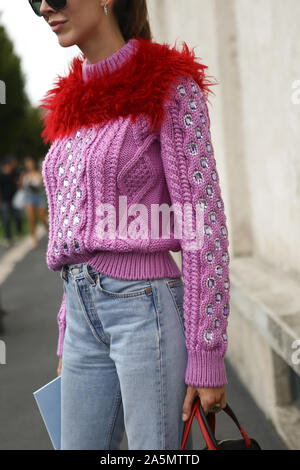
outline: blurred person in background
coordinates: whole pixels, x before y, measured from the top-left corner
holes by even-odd
[[[14,244],[11,229],[11,219],[14,218],[16,225],[16,229],[18,237],[22,237],[22,212],[15,209],[12,204],[13,198],[18,188],[18,180],[16,167],[18,163],[16,157],[10,154],[5,156],[2,162],[0,173],[0,189],[1,207],[4,230],[4,239],[3,243],[6,247],[10,247]]]
[[[22,176],[22,168],[20,168],[20,164],[15,155],[12,155],[11,162],[12,170],[12,174],[13,174],[16,186],[16,192],[13,199],[15,198],[17,192],[22,189],[21,174]],[[17,207],[13,200],[12,202],[15,213],[15,216],[18,221],[18,223],[20,227],[20,229],[17,234],[17,240],[21,240],[24,234],[23,227],[23,221],[25,213],[24,212],[24,207]]]
[[[35,159],[30,156],[27,156],[24,161],[25,169],[21,177],[21,182],[22,186],[25,190],[25,209],[28,219],[30,232],[32,239],[32,249],[36,248],[38,245],[36,230],[36,218],[38,217],[48,231],[47,207],[42,174]]]

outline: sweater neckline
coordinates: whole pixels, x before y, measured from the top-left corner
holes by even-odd
[[[111,55],[104,59],[92,64],[90,64],[85,56],[82,65],[82,78],[84,82],[87,82],[91,77],[95,75],[100,76],[107,72],[111,73],[120,68],[124,63],[133,53],[137,49],[139,45],[139,41],[135,38],[131,38],[119,49]]]

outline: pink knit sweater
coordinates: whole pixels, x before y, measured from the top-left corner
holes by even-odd
[[[184,276],[184,313],[188,358],[185,377],[185,384],[201,387],[216,387],[227,383],[224,359],[227,347],[227,324],[230,294],[228,236],[223,202],[210,131],[210,120],[204,91],[192,75],[176,72],[176,77],[166,89],[162,105],[164,113],[157,129],[153,130],[145,112],[138,113],[134,122],[117,100],[118,95],[113,88],[120,73],[128,74],[136,62],[155,60],[148,55],[141,56],[144,43],[134,37],[111,56],[95,64],[88,64],[87,59],[81,60],[76,90],[67,96],[67,86],[61,87],[65,116],[61,121],[63,125],[69,116],[75,123],[69,133],[56,133],[43,163],[43,174],[49,205],[49,237],[46,261],[50,270],[59,271],[64,264],[86,262],[103,274],[124,279],[145,279]],[[81,100],[78,109],[86,116],[103,108],[103,102],[98,104],[98,95],[94,94],[89,102],[89,95],[97,85],[109,86],[110,77],[112,89],[106,97],[111,108],[121,113],[114,119],[95,117],[93,124],[86,125],[87,121],[75,121],[77,101]],[[59,334],[57,354],[62,356],[66,317],[65,293],[58,315]],[[145,93],[143,81],[148,79],[141,76],[138,89],[134,93],[130,81],[122,93],[131,94],[130,104],[139,108],[138,91]],[[182,252],[182,274],[168,250]],[[155,210],[164,203],[164,214],[169,223],[160,223]],[[167,208],[175,209],[176,217],[168,219]],[[71,86],[74,81],[73,67],[67,82]],[[154,83],[152,100],[156,101]],[[165,83],[160,77],[159,86],[163,87]],[[164,64],[158,64],[161,75]],[[181,225],[181,232],[175,229]]]

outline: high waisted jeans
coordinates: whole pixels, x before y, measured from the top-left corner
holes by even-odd
[[[180,449],[185,425],[181,417],[187,387],[184,378],[187,359],[183,315],[183,282],[181,278],[168,278],[145,280],[121,280],[98,272],[86,263],[63,266],[61,271],[66,297],[66,326],[63,349],[61,379],[61,400],[62,404],[61,427],[61,449],[75,449],[118,450],[125,430],[127,437],[129,450],[139,450]],[[192,449],[191,431],[185,449]]]

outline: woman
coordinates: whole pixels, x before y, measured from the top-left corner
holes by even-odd
[[[60,272],[65,292],[58,315],[59,333],[57,353],[60,359],[62,413],[61,449],[118,449],[125,428],[130,449],[180,449],[185,421],[189,417],[194,399],[199,395],[205,411],[218,411],[226,406],[225,387],[227,382],[224,361],[227,344],[226,326],[229,312],[228,241],[224,210],[212,148],[206,99],[209,83],[204,73],[206,66],[198,63],[185,45],[183,52],[152,41],[145,0],[75,0],[57,1],[30,2],[37,13],[42,15],[57,36],[61,47],[78,46],[83,55],[74,58],[68,76],[58,78],[54,88],[48,92],[43,102],[45,125],[42,137],[52,145],[43,163],[43,174],[48,198],[50,229],[47,257],[49,269]],[[184,278],[169,251],[181,251]],[[178,230],[181,209],[186,220],[182,237]],[[188,229],[196,227],[197,236],[187,237]]]
[[[18,172],[16,169],[17,161],[15,155],[9,154],[5,155],[1,163],[0,174],[0,206],[2,214],[4,234],[5,237],[3,241],[4,246],[8,248],[13,246],[14,242],[12,235],[11,222],[12,217],[15,219],[17,236],[19,240],[22,236],[22,212],[16,209],[13,204],[14,196],[19,186]]]
[[[36,230],[36,219],[37,215],[48,231],[48,225],[46,205],[44,190],[43,178],[36,161],[31,156],[27,156],[24,161],[25,171],[21,177],[21,181],[22,185],[25,190],[25,203],[26,201],[25,209],[29,223],[29,228],[32,240],[32,249],[36,248],[38,245]]]

